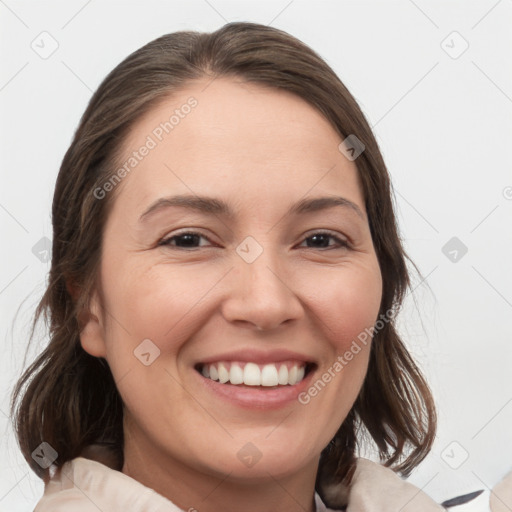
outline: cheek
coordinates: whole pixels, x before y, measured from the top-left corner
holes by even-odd
[[[196,330],[201,328],[203,319],[210,311],[208,297],[208,292],[213,289],[226,271],[213,266],[206,271],[201,271],[194,265],[184,266],[157,264],[149,267],[135,264],[127,268],[120,265],[114,265],[110,268],[104,267],[105,282],[110,292],[105,301],[110,314],[109,331],[107,339],[112,346],[111,350],[118,353],[127,352],[133,357],[133,352],[143,340],[148,339],[153,341],[161,351],[169,354],[176,353],[183,344]]]
[[[128,266],[112,264],[103,266],[105,288],[110,291],[105,299],[108,321],[106,333],[107,359],[123,401],[129,411],[149,430],[155,411],[159,411],[161,422],[172,423],[172,413],[176,409],[191,407],[181,392],[181,387],[176,378],[180,351],[187,341],[204,324],[204,315],[208,313],[201,300],[219,279],[216,271],[199,273],[192,266],[182,267],[167,265],[139,266],[135,264]],[[173,396],[172,408],[168,402],[168,396]]]
[[[195,439],[210,440],[205,434],[205,421],[210,435],[216,444],[226,433],[218,422],[208,422],[211,418],[197,400],[192,399],[186,385],[187,371],[181,363],[188,342],[203,327],[214,310],[215,303],[210,294],[227,270],[214,267],[201,272],[195,265],[179,266],[160,264],[139,269],[134,266],[129,269],[120,266],[111,268],[108,299],[112,314],[120,321],[109,321],[107,358],[125,408],[125,418],[132,423],[127,428],[140,440],[150,440],[158,445],[163,451],[168,450],[185,465],[204,457],[197,452],[209,450]],[[158,347],[159,355],[147,367],[135,356],[143,351],[138,349],[144,339],[149,339]],[[149,352],[152,361],[152,348],[150,344],[143,352]],[[181,421],[176,422],[177,415]]]
[[[332,438],[349,412],[361,389],[367,370],[371,344],[371,333],[379,314],[382,290],[382,284],[379,266],[376,259],[360,265],[354,265],[332,269],[327,272],[315,272],[315,276],[303,276],[302,286],[314,283],[316,292],[309,295],[307,305],[316,323],[316,329],[320,332],[328,347],[320,364],[319,372],[308,389],[297,398],[312,417],[325,422],[325,432],[327,441]]]
[[[317,318],[325,336],[338,353],[342,353],[349,348],[353,340],[357,340],[358,336],[374,326],[378,316],[382,293],[382,282],[377,260],[365,265],[337,269],[329,273],[317,273],[314,277],[315,293],[310,295],[308,305]]]

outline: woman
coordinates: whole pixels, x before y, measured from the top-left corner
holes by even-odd
[[[431,392],[395,330],[395,315],[409,287],[406,257],[397,232],[388,173],[372,132],[357,103],[327,64],[307,46],[282,31],[256,24],[231,23],[211,34],[180,32],[163,36],[133,53],[107,76],[92,98],[64,158],[56,185],[53,206],[53,250],[49,284],[35,316],[46,313],[50,326],[50,344],[19,381],[13,397],[17,435],[25,459],[45,483],[45,493],[35,511],[88,510],[308,511],[335,510],[444,510],[420,490],[402,480],[429,452],[435,435],[436,417]],[[373,440],[384,465],[356,456],[356,449]]]

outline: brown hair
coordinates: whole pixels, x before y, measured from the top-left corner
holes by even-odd
[[[122,402],[106,360],[87,354],[80,345],[80,313],[87,305],[96,281],[101,251],[102,230],[115,196],[111,193],[103,200],[97,200],[92,192],[109,180],[118,166],[121,147],[131,126],[160,101],[193,80],[209,77],[229,76],[294,93],[320,111],[342,137],[355,134],[366,148],[356,161],[363,189],[370,228],[383,279],[383,290],[380,315],[398,311],[410,283],[405,253],[398,234],[388,173],[373,133],[356,101],[326,62],[303,43],[282,31],[263,25],[237,22],[228,24],[213,33],[185,31],[164,35],[134,52],[109,73],[92,97],[63,160],[57,179],[52,209],[53,235],[52,260],[48,286],[35,314],[32,335],[37,321],[43,315],[49,327],[50,343],[22,375],[14,390],[11,405],[18,439],[23,455],[36,474],[47,481],[49,472],[34,461],[30,454],[44,440],[58,452],[57,467],[78,456],[90,445],[103,443],[111,446],[121,468],[123,453]],[[349,484],[353,473],[356,450],[363,431],[373,439],[385,464],[406,475],[426,457],[435,437],[436,415],[431,392],[396,331],[393,315],[374,336],[367,375],[358,397],[335,437],[322,453],[317,480],[317,490],[324,498],[326,486],[339,483]]]

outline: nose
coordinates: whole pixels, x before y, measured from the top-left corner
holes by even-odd
[[[265,250],[253,263],[247,263],[236,255],[235,271],[230,273],[230,284],[227,298],[223,301],[222,312],[225,319],[230,322],[259,330],[271,330],[300,318],[304,312],[302,304],[294,290],[291,278],[278,264],[276,257],[272,257],[269,250]]]

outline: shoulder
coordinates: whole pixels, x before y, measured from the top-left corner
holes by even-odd
[[[349,487],[339,484],[322,487],[322,498],[328,508],[324,512],[336,510],[350,512],[368,512],[378,510],[382,512],[432,512],[446,511],[444,507],[437,503],[420,489],[400,477],[397,473],[381,464],[359,457],[356,462],[356,467],[351,483]]]
[[[383,512],[433,512],[438,511],[461,512],[510,512],[512,508],[512,472],[493,489],[477,489],[473,492],[446,500],[442,503],[438,503],[420,489],[401,477],[391,469],[377,463],[364,458],[358,458],[352,482],[348,489],[341,485],[335,485],[322,489],[322,496],[326,504],[317,505],[317,512],[345,511],[350,512],[368,512],[376,510]]]
[[[491,493],[490,500],[490,507],[492,512],[510,512],[512,509],[512,470],[493,488]]]
[[[364,458],[358,458],[357,465],[349,496],[349,504],[348,511],[357,510],[372,510],[372,504],[384,511],[400,510],[402,512],[428,512],[445,511],[444,507],[437,503],[423,491],[401,477],[391,469],[380,464]]]
[[[112,512],[124,512],[128,510],[132,512],[183,512],[171,502],[151,489],[119,471],[113,469],[97,461],[87,459],[82,456],[65,463],[59,470],[54,471],[50,480],[46,486],[42,497],[33,512],[97,512],[101,510]]]

